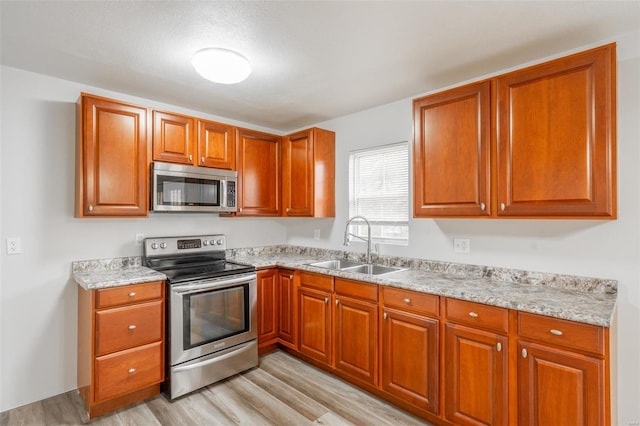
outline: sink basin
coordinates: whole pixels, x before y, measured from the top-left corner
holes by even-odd
[[[362,265],[345,268],[341,269],[346,272],[350,272],[361,273],[371,275],[382,275],[390,273],[395,272],[406,270],[405,268],[392,267],[372,264],[360,264]]]
[[[346,268],[357,267],[364,265],[358,262],[351,261],[344,259],[336,259],[334,260],[330,260],[317,262],[308,264],[311,266],[322,268],[337,270],[341,270]]]

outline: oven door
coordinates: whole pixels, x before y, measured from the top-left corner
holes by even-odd
[[[257,282],[255,273],[250,273],[190,282],[171,286],[170,291],[171,296],[169,316],[170,328],[169,340],[171,349],[170,362],[172,366],[228,348],[257,338]]]

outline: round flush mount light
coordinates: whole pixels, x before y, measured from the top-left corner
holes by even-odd
[[[226,84],[232,84],[240,82],[246,79],[251,72],[251,67],[248,60],[240,54],[234,51],[222,48],[206,48],[195,53],[192,59],[192,64],[195,70],[204,78],[217,83]]]

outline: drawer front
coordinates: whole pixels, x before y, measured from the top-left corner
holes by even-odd
[[[163,301],[152,301],[147,303],[124,307],[104,310],[96,312],[96,356],[102,355],[162,340],[163,320]]]
[[[310,273],[300,273],[300,286],[317,288],[329,292],[333,292],[333,285],[334,281],[333,277],[329,276],[322,275]]]
[[[342,295],[376,302],[378,299],[378,286],[375,284],[336,278],[335,281],[335,292]]]
[[[137,284],[101,289],[96,291],[96,309],[135,303],[150,300],[162,298],[163,294],[164,282],[160,281],[156,282]]]
[[[387,287],[381,287],[383,302],[384,306],[396,308],[404,311],[408,311],[426,315],[437,316],[439,312],[439,297],[435,295]]]
[[[508,309],[460,300],[447,298],[445,302],[445,311],[446,319],[460,323],[504,333],[508,333]]]
[[[603,327],[543,316],[529,313],[519,312],[518,317],[518,333],[520,337],[544,342],[556,345],[600,355],[604,355],[605,348],[604,341],[604,329]]]
[[[95,379],[96,384],[95,391],[95,401],[100,402],[121,395],[161,382],[164,378],[163,353],[163,345],[161,341],[152,344],[96,358]]]

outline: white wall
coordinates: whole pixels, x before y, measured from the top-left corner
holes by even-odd
[[[281,219],[220,218],[216,215],[154,214],[148,219],[77,219],[73,217],[75,166],[75,104],[81,91],[227,122],[234,121],[179,108],[10,68],[1,67],[1,167],[0,171],[2,216],[1,221],[0,350],[0,412],[76,388],[77,285],[70,279],[72,261],[77,260],[142,255],[142,248],[134,244],[135,233],[143,233],[147,236],[180,235],[220,232],[228,235],[229,248],[286,243],[286,222]],[[7,256],[5,248],[6,236],[20,236],[22,241],[22,255]]]
[[[640,32],[618,36],[618,200],[619,219],[614,221],[536,220],[451,220],[409,219],[409,246],[381,246],[381,253],[438,260],[615,279],[619,281],[618,310],[618,371],[618,392],[619,426],[640,421],[640,323],[640,167]],[[412,97],[393,103],[318,124],[336,132],[336,220],[297,221],[289,226],[288,243],[341,249],[345,222],[348,218],[348,154],[350,150],[412,139]],[[471,254],[453,254],[452,242],[453,237],[463,237],[471,239]],[[321,241],[313,241],[313,228],[321,229]],[[364,250],[364,245],[353,242],[353,250]]]

